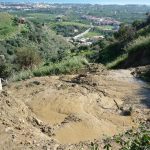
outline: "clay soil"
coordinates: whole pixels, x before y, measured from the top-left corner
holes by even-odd
[[[32,149],[39,150],[43,149],[74,150],[83,149],[88,150],[90,142],[95,140],[99,142],[99,147],[103,149],[102,139],[124,132],[128,129],[135,128],[138,126],[138,122],[142,120],[146,120],[149,116],[150,100],[150,89],[147,84],[134,78],[131,74],[131,70],[120,70],[112,71],[102,70],[97,72],[73,75],[41,77],[39,78],[33,78],[26,81],[22,81],[9,84],[0,95],[0,141],[1,149],[7,150],[16,149]]]

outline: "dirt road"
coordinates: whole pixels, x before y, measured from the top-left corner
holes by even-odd
[[[88,29],[82,33],[72,38],[76,39],[75,40],[80,38],[87,34],[92,28],[92,27]]]
[[[0,123],[1,121],[0,132],[0,139],[3,149],[7,149],[6,145],[11,146],[17,149],[21,148],[30,149],[44,149],[45,146],[48,149],[79,149],[78,144],[87,141],[93,141],[94,139],[101,140],[106,137],[121,133],[133,127],[138,127],[138,119],[145,119],[149,116],[150,100],[150,89],[148,85],[136,79],[131,75],[129,70],[125,70],[109,71],[103,70],[92,73],[87,73],[80,75],[76,75],[56,76],[36,78],[11,84],[1,96],[0,100],[1,106]]]

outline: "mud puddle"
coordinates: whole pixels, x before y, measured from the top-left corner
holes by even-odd
[[[37,117],[41,121],[53,127],[54,133],[52,137],[60,143],[63,144],[69,144],[78,143],[82,141],[91,141],[95,139],[102,139],[106,137],[121,133],[133,127],[137,126],[135,119],[136,113],[132,113],[126,116],[121,115],[120,109],[118,111],[118,105],[120,108],[125,106],[127,110],[128,108],[141,105],[140,101],[143,99],[144,95],[138,93],[141,88],[140,83],[136,81],[128,71],[121,70],[123,71],[111,71],[106,74],[90,74],[83,76],[65,76],[65,80],[62,80],[62,77],[48,77],[36,78],[20,83],[23,87],[15,89],[12,85],[12,93],[19,99],[25,102],[27,105]],[[38,85],[31,85],[34,81],[38,81],[41,83]],[[72,82],[74,78],[79,79],[79,82]]]

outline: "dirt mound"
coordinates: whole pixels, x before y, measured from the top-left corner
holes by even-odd
[[[121,133],[130,128],[138,126],[138,118],[146,119],[146,114],[147,110],[146,104],[140,102],[145,98],[145,94],[138,92],[143,88],[140,83],[135,80],[131,75],[129,77],[129,72],[121,70],[119,71],[102,71],[77,75],[56,76],[36,78],[11,84],[8,88],[4,89],[8,92],[2,92],[0,98],[0,138],[2,149],[7,149],[10,147],[16,149],[78,149],[82,144],[86,150],[89,145],[87,141],[94,141],[95,138],[99,141],[106,137]],[[130,114],[124,115],[123,111],[130,111]]]
[[[42,149],[45,147],[55,147],[55,142],[49,137],[45,134],[44,135],[44,131],[39,130],[39,128],[34,125],[35,119],[33,122],[29,121],[29,117],[33,119],[33,118],[37,118],[36,117],[24,103],[24,102],[14,98],[9,92],[2,92],[0,95],[0,143],[1,147],[0,149],[4,150],[13,149],[21,150],[22,149]]]

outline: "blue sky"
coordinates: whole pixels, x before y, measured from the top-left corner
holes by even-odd
[[[42,2],[57,3],[85,3],[100,4],[149,4],[150,6],[150,0],[0,0],[0,2]]]

